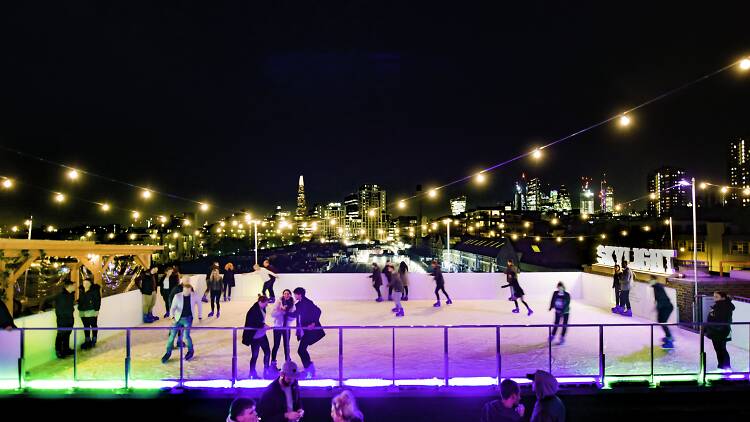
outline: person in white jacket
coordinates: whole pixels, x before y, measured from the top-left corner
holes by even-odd
[[[194,312],[193,309],[199,305],[201,301],[200,297],[187,281],[182,284],[182,292],[174,297],[170,310],[170,314],[176,322],[171,330],[167,343],[165,355],[161,359],[162,363],[166,363],[170,359],[173,348],[174,341],[178,331],[182,332],[185,341],[188,348],[188,352],[185,356],[185,360],[191,360],[194,355],[194,351],[192,339],[190,335],[190,328],[192,325]]]
[[[290,329],[286,329],[289,325],[290,317],[296,310],[292,293],[289,289],[285,289],[282,294],[282,298],[277,302],[272,311],[272,316],[274,324],[273,337],[273,344],[271,356],[271,368],[278,373],[279,369],[277,365],[277,354],[283,339],[284,354],[285,362],[290,360]]]
[[[263,287],[262,294],[265,295],[267,291],[269,295],[269,302],[273,304],[275,301],[275,295],[273,289],[273,285],[274,281],[280,277],[275,273],[265,266],[260,266],[256,263],[253,267],[255,273],[259,275],[263,283]],[[265,260],[264,265],[270,266],[270,264],[267,264],[269,260]]]

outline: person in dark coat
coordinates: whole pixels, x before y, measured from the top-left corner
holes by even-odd
[[[10,330],[18,328],[15,326],[13,317],[7,307],[4,301],[0,301],[0,329],[5,330]]]
[[[388,261],[387,261],[382,272],[386,279],[386,283],[388,290],[388,294],[387,298],[388,302],[393,300],[392,295],[393,291],[392,280],[392,272],[388,271],[387,269],[393,265]]]
[[[63,290],[54,298],[56,320],[58,328],[70,328],[74,326],[74,320],[75,284],[71,281],[67,279],[63,282]],[[58,330],[55,342],[55,350],[58,358],[64,358],[74,354],[69,344],[72,331],[68,330]]]
[[[727,341],[731,341],[731,329],[732,315],[735,307],[727,293],[719,291],[713,294],[715,302],[707,318],[707,322],[712,323],[721,323],[727,325],[709,325],[705,327],[706,335],[712,342],[717,356],[718,368],[724,371],[728,372],[732,371],[729,353],[726,348]]]
[[[445,282],[439,262],[437,260],[433,260],[431,266],[432,264],[433,271],[432,275],[436,283],[436,287],[434,292],[436,296],[437,300],[435,304],[432,305],[435,307],[440,307],[440,298],[439,293],[441,290],[446,297],[446,304],[451,305],[452,301],[449,296],[445,289]]]
[[[550,341],[553,340],[558,328],[558,325],[562,325],[562,330],[558,345],[563,345],[565,342],[565,337],[567,330],[567,326],[569,318],[571,297],[569,293],[565,290],[565,286],[562,282],[558,282],[557,287],[557,291],[554,292],[551,299],[549,310],[555,309],[555,318],[554,323],[555,325],[552,329],[550,336]]]
[[[231,262],[225,265],[225,269],[223,279],[223,301],[231,301],[231,291],[234,286],[235,288],[235,276],[234,267]]]
[[[669,318],[674,309],[674,307],[669,298],[663,285],[657,281],[653,276],[649,281],[649,283],[654,290],[654,295],[656,304],[657,320],[660,324],[668,323]],[[668,325],[662,325],[665,336],[662,340],[662,348],[666,349],[670,349],[674,348],[674,340]]]
[[[516,313],[520,312],[518,303],[518,299],[520,299],[527,309],[527,316],[533,314],[533,311],[525,301],[524,298],[525,293],[521,287],[518,278],[519,269],[514,264],[512,260],[508,259],[505,274],[506,274],[507,284],[500,287],[504,288],[511,287],[511,300],[513,300],[515,304],[515,309],[511,312]]]
[[[619,313],[621,309],[621,304],[620,299],[621,295],[620,288],[620,278],[622,274],[621,269],[619,265],[615,264],[613,274],[613,283],[612,288],[614,289],[615,295],[616,306],[612,310],[613,313]]]
[[[258,408],[258,413],[263,422],[279,422],[298,421],[303,417],[304,413],[301,402],[299,388],[297,380],[300,374],[297,365],[291,361],[286,361],[281,369],[279,377],[269,384],[262,394]]]
[[[408,271],[408,265],[403,260],[399,265],[398,272],[402,282],[404,290],[402,300],[404,301],[408,301],[409,287],[408,278],[409,280]]]
[[[500,399],[486,403],[483,409],[480,422],[520,422],[524,416],[525,410],[524,406],[520,402],[521,394],[519,385],[511,379],[504,379],[500,385]]]
[[[84,330],[85,340],[81,347],[85,350],[95,347],[97,339],[98,314],[101,306],[101,287],[87,279],[83,279],[82,286],[79,292],[78,307],[79,314],[84,328],[90,328]]]
[[[299,342],[298,353],[300,357],[308,379],[315,377],[315,367],[307,350],[307,348],[321,340],[325,335],[325,330],[316,327],[321,327],[320,319],[322,312],[312,301],[305,296],[306,292],[303,287],[296,287],[293,292],[296,300],[294,316],[297,321],[297,338]]]
[[[178,266],[174,266],[167,270],[165,274],[166,282],[162,284],[162,290],[161,292],[165,302],[166,312],[163,318],[167,318],[170,316],[170,312],[173,296],[181,289],[176,289],[180,284],[180,276]],[[167,286],[165,292],[164,286]]]
[[[382,285],[382,274],[380,269],[377,263],[373,262],[372,265],[372,274],[368,277],[372,279],[372,283],[373,287],[377,293],[376,302],[382,302],[383,300],[380,288]]]
[[[537,370],[534,375],[532,387],[537,399],[529,422],[564,422],[566,417],[566,410],[564,404],[556,394],[558,390],[558,383],[554,376],[545,371]]]
[[[136,280],[137,284],[142,295],[142,305],[143,323],[152,323],[160,318],[153,315],[153,308],[155,304],[157,285],[157,281],[156,274],[157,268],[155,267],[149,271],[143,271]]]
[[[247,311],[242,338],[242,344],[251,347],[252,354],[250,362],[250,368],[249,375],[250,379],[260,379],[255,369],[259,354],[259,349],[263,349],[263,361],[264,367],[263,378],[268,379],[270,374],[269,370],[270,360],[270,347],[266,333],[271,328],[265,323],[266,311],[269,300],[266,296],[259,295],[256,303]]]

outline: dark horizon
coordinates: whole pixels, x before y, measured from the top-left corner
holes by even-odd
[[[40,9],[28,4],[6,6],[5,38],[13,41],[3,56],[3,97],[0,101],[0,144],[101,175],[215,205],[210,219],[226,214],[218,209],[249,209],[263,215],[278,204],[293,209],[298,175],[304,175],[309,208],[316,203],[338,202],[364,183],[384,185],[390,202],[411,195],[416,184],[429,187],[446,183],[550,142],[699,77],[750,54],[743,7],[707,6],[699,10],[661,4],[648,6],[558,5],[506,6],[500,10],[473,6],[361,5],[330,7],[314,4],[260,8],[250,4],[214,5],[210,8],[145,5],[60,4],[51,2]],[[633,126],[624,132],[609,124],[549,149],[539,164],[526,158],[492,172],[485,187],[458,185],[441,193],[437,201],[424,200],[427,216],[446,213],[449,198],[466,194],[470,208],[510,200],[513,183],[522,172],[554,185],[566,184],[576,208],[579,177],[592,176],[595,186],[605,171],[619,203],[645,194],[647,173],[665,164],[680,167],[698,178],[720,183],[727,180],[726,147],[730,139],[750,136],[747,116],[750,76],[730,70],[633,113]],[[162,195],[145,206],[134,189],[85,176],[74,188],[65,182],[60,168],[4,152],[0,156],[0,173],[19,180],[13,192],[0,191],[0,221],[18,223],[29,214],[59,226],[88,222],[127,221],[124,210],[107,216],[83,201],[54,206],[50,195],[27,186],[33,185],[150,214],[197,210],[191,203]],[[413,206],[402,214],[417,214]]]

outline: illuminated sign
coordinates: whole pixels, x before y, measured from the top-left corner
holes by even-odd
[[[674,269],[672,264],[672,260],[676,255],[676,251],[667,249],[632,248],[624,247],[599,245],[597,248],[597,263],[601,265],[610,266],[617,264],[621,265],[622,261],[628,261],[630,269],[669,275],[674,274]]]

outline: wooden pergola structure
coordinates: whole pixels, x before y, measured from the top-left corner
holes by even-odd
[[[163,246],[98,244],[92,241],[66,241],[11,239],[0,239],[0,251],[4,259],[0,259],[0,272],[3,276],[6,285],[5,296],[5,303],[12,315],[15,286],[19,277],[27,271],[35,261],[45,256],[64,258],[74,258],[76,262],[69,264],[71,271],[71,280],[78,286],[80,265],[86,267],[92,274],[94,283],[101,285],[105,268],[118,256],[134,256],[136,262],[144,268],[150,268],[152,254],[164,250]],[[15,259],[14,267],[6,272],[6,262],[8,258]]]

